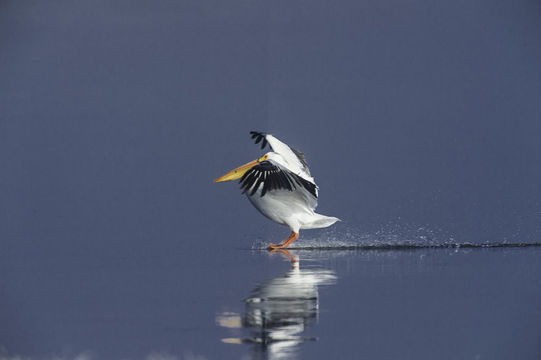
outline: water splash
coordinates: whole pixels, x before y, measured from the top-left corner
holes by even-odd
[[[457,241],[453,235],[442,229],[427,226],[407,225],[391,222],[379,229],[370,231],[354,225],[344,224],[323,230],[309,231],[303,231],[300,238],[287,249],[312,250],[358,250],[381,249],[403,249],[426,248],[484,248],[541,246],[541,241],[519,242],[521,241],[510,242],[506,240],[482,243],[473,241]],[[268,241],[259,238],[252,245],[253,250],[267,249]]]

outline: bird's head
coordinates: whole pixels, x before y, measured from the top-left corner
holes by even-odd
[[[262,162],[268,159],[271,153],[267,153],[258,159],[255,160],[240,166],[230,171],[224,175],[214,180],[214,182],[221,182],[235,180],[241,178],[248,170]]]

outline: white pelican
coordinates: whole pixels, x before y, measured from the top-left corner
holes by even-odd
[[[220,182],[240,179],[241,188],[253,205],[266,217],[280,224],[288,226],[291,230],[291,234],[280,244],[269,244],[269,248],[278,249],[285,248],[298,238],[300,229],[310,229],[327,227],[340,220],[335,217],[330,217],[315,213],[315,209],[317,205],[318,189],[308,168],[304,155],[300,152],[290,147],[273,136],[269,134],[251,131],[252,138],[256,140],[256,144],[262,141],[262,150],[268,143],[273,151],[267,153],[258,159],[243,165],[214,180],[214,182]]]

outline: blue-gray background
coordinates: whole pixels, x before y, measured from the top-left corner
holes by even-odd
[[[20,304],[21,297],[37,298],[48,292],[33,275],[51,267],[66,275],[104,260],[103,269],[123,259],[130,264],[160,263],[187,258],[208,270],[177,274],[179,289],[212,275],[212,267],[221,265],[215,253],[231,247],[241,249],[282,238],[288,232],[256,213],[233,184],[212,184],[212,179],[262,154],[247,136],[250,130],[268,131],[305,153],[320,188],[320,212],[345,220],[330,230],[306,232],[304,238],[322,240],[326,236],[349,244],[378,242],[481,243],[538,242],[541,232],[541,9],[539,1],[379,1],[13,1],[0,1],[0,254],[3,288],[0,332],[8,350],[31,355],[60,351],[27,344],[39,344],[46,331],[22,338],[15,328],[39,326],[25,318],[28,308]],[[107,289],[126,286],[123,276]]]

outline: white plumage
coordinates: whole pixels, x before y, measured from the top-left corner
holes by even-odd
[[[256,143],[263,141],[262,148],[268,143],[272,150],[257,160],[242,166],[214,181],[225,181],[240,178],[241,188],[255,208],[268,218],[280,224],[288,226],[293,233],[280,245],[269,245],[273,248],[284,248],[298,238],[299,229],[310,229],[327,227],[337,222],[339,218],[322,215],[315,212],[317,206],[318,188],[311,174],[303,154],[287,145],[271,135],[251,131],[252,138],[256,139]]]

